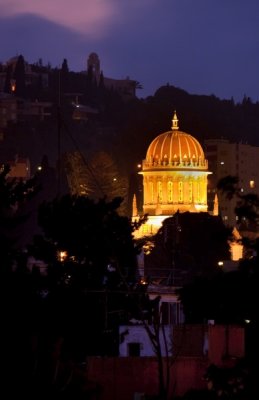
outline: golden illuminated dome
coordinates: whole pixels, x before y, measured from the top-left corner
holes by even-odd
[[[143,167],[145,169],[164,166],[173,168],[178,167],[189,168],[202,169],[207,168],[207,162],[206,162],[203,150],[199,142],[191,135],[179,130],[176,113],[174,113],[172,124],[172,130],[161,134],[152,141],[148,148],[145,161]]]

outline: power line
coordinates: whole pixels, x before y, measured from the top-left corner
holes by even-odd
[[[66,133],[72,142],[79,154],[83,162],[86,167],[96,186],[96,187],[101,195],[101,196],[105,197],[106,196],[103,189],[98,180],[92,169],[88,163],[83,153],[82,153],[76,140],[71,133],[64,120],[63,121],[61,117],[60,106],[59,108],[59,112],[58,116],[59,120],[60,120],[58,125],[59,127],[59,164],[61,164],[60,161],[60,157],[61,149],[60,140],[61,126],[63,125],[64,128]],[[61,166],[59,168],[59,173],[60,175],[60,170]],[[60,178],[59,176],[59,180],[60,182]]]

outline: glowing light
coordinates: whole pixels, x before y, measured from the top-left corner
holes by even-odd
[[[231,258],[233,261],[237,261],[241,259],[243,256],[243,247],[242,243],[238,242],[234,242],[230,243],[231,257]]]
[[[16,91],[16,83],[13,79],[11,82],[11,91],[14,92]]]
[[[140,284],[142,285],[146,285],[149,283],[147,281],[143,276],[140,280]]]
[[[59,261],[63,262],[67,257],[67,252],[65,251],[59,251],[58,253],[58,257]]]
[[[42,170],[42,166],[38,166],[37,168],[39,172],[40,171]]]
[[[224,263],[222,262],[224,261],[219,261],[218,264],[218,266],[222,267]]]
[[[113,264],[108,264],[107,266],[107,270],[110,272],[115,272],[116,270],[115,266],[111,265]]]
[[[154,242],[151,241],[147,241],[143,246],[143,250],[145,255],[149,255],[152,251],[154,247]]]

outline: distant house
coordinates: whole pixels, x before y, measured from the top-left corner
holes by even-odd
[[[161,348],[163,356],[174,354],[175,350],[173,346],[173,331],[177,325],[184,324],[184,316],[182,307],[175,286],[149,285],[148,290],[150,300],[153,300],[159,297],[160,321],[161,322],[160,337]],[[119,355],[122,357],[154,357],[156,354],[144,325],[141,321],[135,320],[131,320],[129,325],[120,326],[120,336]],[[150,329],[152,330],[152,325],[150,325]]]
[[[259,147],[250,145],[246,143],[235,143],[225,139],[209,139],[205,141],[205,152],[212,174],[208,176],[208,201],[212,202],[217,191],[217,184],[219,180],[227,176],[236,176],[239,180],[240,190],[242,194],[253,193],[251,194],[259,195],[259,170],[255,167],[258,161],[259,155]],[[230,199],[218,192],[219,200],[219,212],[225,224],[231,226],[236,226],[237,222],[237,218],[235,213],[236,199]]]
[[[43,121],[44,120],[52,115],[52,106],[53,104],[51,102],[34,100],[36,101],[29,101],[21,100],[21,98],[18,102],[18,109],[17,111],[18,115],[18,119],[21,121],[35,120],[39,120]]]
[[[37,84],[40,80],[43,88],[47,88],[49,84],[49,77],[48,72],[44,71],[44,67],[33,68],[35,67],[24,60],[25,74],[25,86],[28,87],[34,84]],[[15,56],[4,62],[2,70],[0,73],[0,92],[3,91],[6,83],[6,78],[8,73],[11,75],[9,76],[11,85],[10,86],[11,92],[15,92],[16,84],[14,77],[15,70],[16,66],[19,56]]]
[[[5,92],[0,92],[0,136],[1,134],[0,140],[3,139],[3,129],[7,127],[8,123],[12,122],[16,122],[17,118],[17,100],[15,97],[10,94],[4,93]]]
[[[138,86],[138,82],[127,77],[124,79],[117,79],[106,77],[103,74],[100,68],[100,61],[99,56],[95,53],[91,53],[88,58],[87,63],[87,69],[86,73],[91,74],[92,80],[96,82],[97,85],[103,83],[104,87],[120,94],[124,100],[128,100],[136,97],[136,89]]]

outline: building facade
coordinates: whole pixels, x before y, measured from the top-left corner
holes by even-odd
[[[87,71],[91,71],[92,77],[98,86],[103,78],[103,84],[106,88],[118,93],[125,100],[129,100],[136,97],[137,82],[127,77],[124,79],[116,79],[104,76],[103,75],[101,69],[101,65],[99,57],[96,53],[90,53],[87,62]]]
[[[241,194],[253,193],[259,195],[259,170],[257,167],[259,156],[259,147],[257,147],[242,143],[232,143],[228,140],[220,139],[211,139],[205,141],[204,150],[209,163],[210,169],[213,173],[208,178],[208,202],[210,207],[217,191],[217,184],[221,178],[228,176],[234,176],[238,177]],[[236,199],[230,200],[220,193],[218,193],[219,205],[219,213],[226,225],[232,226],[232,227],[236,225],[236,217],[235,213]]]

